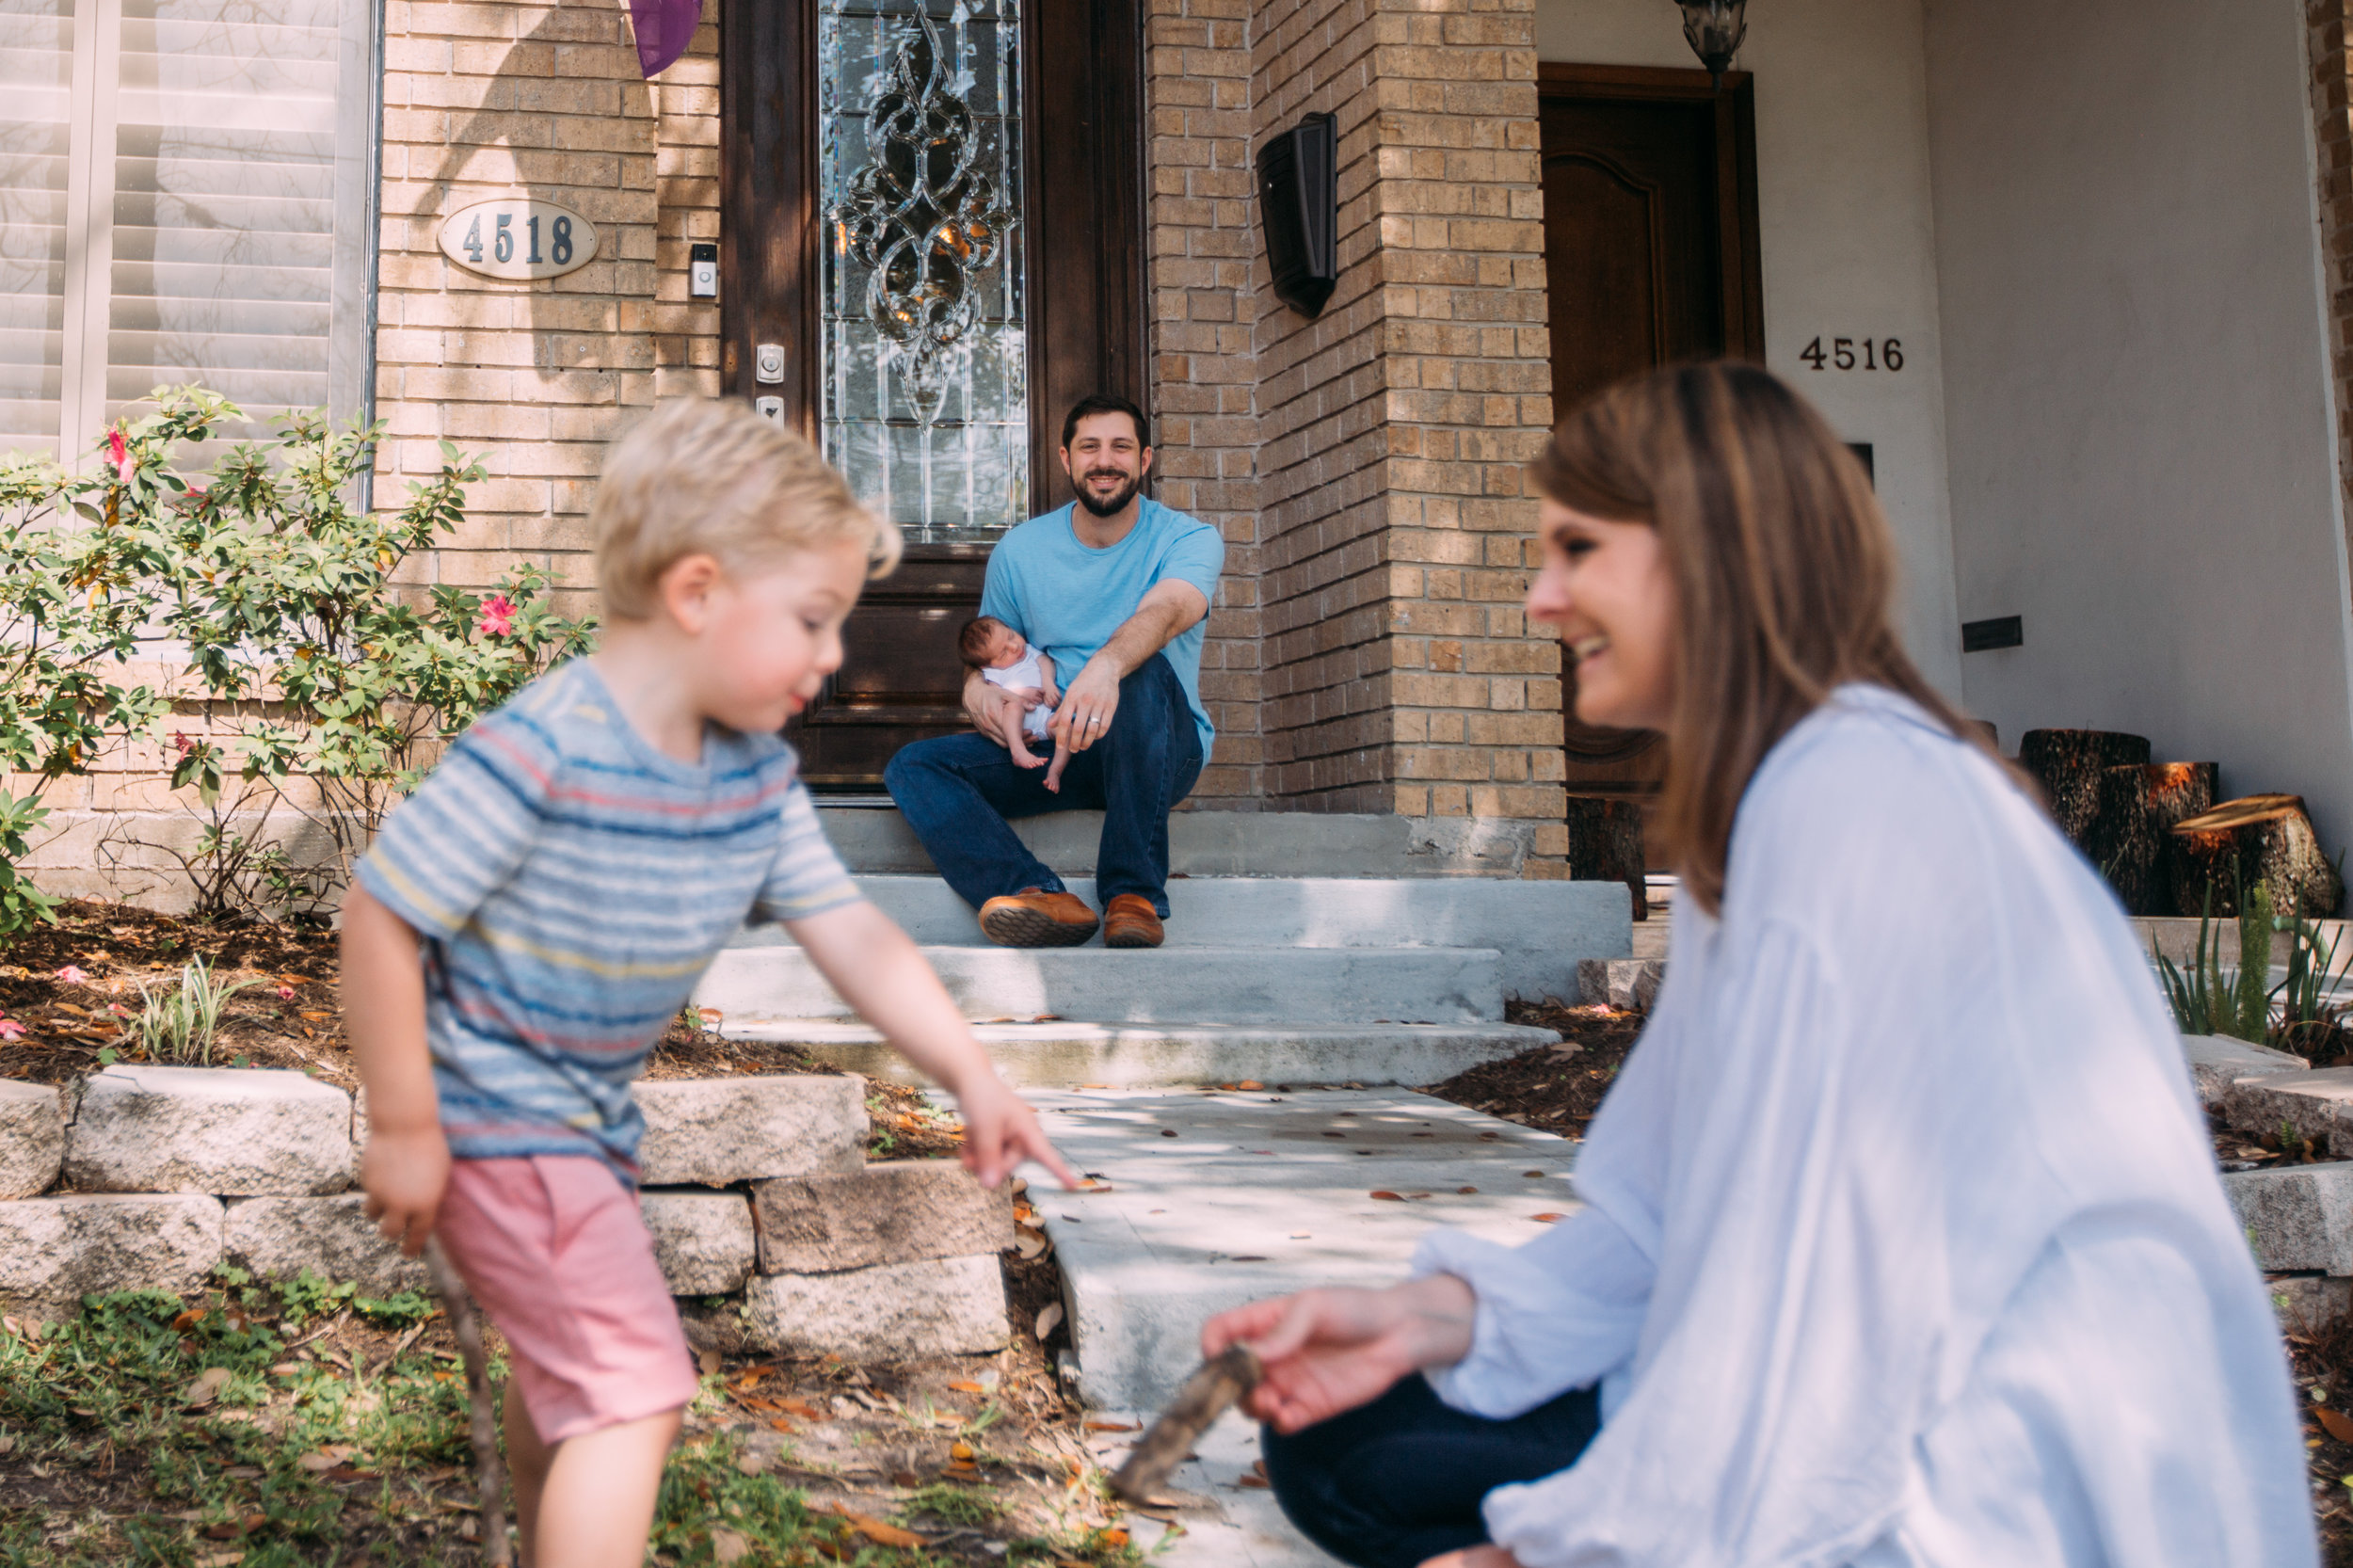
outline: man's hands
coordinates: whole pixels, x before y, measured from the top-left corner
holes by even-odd
[[[408,1131],[371,1130],[362,1155],[361,1184],[365,1192],[364,1214],[379,1223],[381,1233],[409,1257],[420,1256],[435,1226],[452,1162],[444,1135],[437,1124]]]
[[[963,696],[963,708],[975,729],[1002,745],[1011,745],[1010,738],[1018,734],[1019,727],[1029,705],[1022,694],[987,682],[977,669],[968,675]]]
[[[1099,655],[1088,662],[1071,680],[1048,726],[1049,735],[1074,752],[1083,751],[1109,732],[1119,705],[1120,683],[1124,674]]]
[[[1209,1320],[1201,1334],[1204,1356],[1215,1356],[1236,1341],[1249,1341],[1264,1367],[1265,1378],[1243,1402],[1245,1411],[1288,1434],[1373,1400],[1412,1371],[1458,1362],[1471,1348],[1477,1299],[1465,1281],[1441,1272],[1384,1289],[1315,1289],[1237,1307]]]

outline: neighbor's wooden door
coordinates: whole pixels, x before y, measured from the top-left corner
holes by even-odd
[[[1560,415],[1620,378],[1677,360],[1728,354],[1762,360],[1761,287],[1756,248],[1753,86],[1747,72],[1728,72],[1719,92],[1705,72],[1545,64],[1539,67],[1545,236],[1555,408]],[[1652,732],[1602,729],[1575,720],[1573,672],[1567,679],[1567,781],[1571,794],[1646,794],[1662,782],[1663,747]]]
[[[1070,499],[1055,456],[1064,413],[1077,399],[1096,392],[1120,392],[1146,408],[1142,15],[1140,0],[1029,0],[1021,38],[1027,328],[1032,509],[1043,512]],[[721,374],[729,395],[780,395],[788,423],[815,438],[818,400],[822,220],[817,162],[817,8],[811,0],[732,0],[721,8],[722,111]],[[988,549],[985,544],[915,544],[894,577],[871,585],[845,629],[846,665],[793,729],[808,783],[822,793],[878,792],[888,759],[909,741],[963,728],[955,632],[978,608]],[[755,386],[752,355],[760,343],[783,345],[788,375],[781,385]]]

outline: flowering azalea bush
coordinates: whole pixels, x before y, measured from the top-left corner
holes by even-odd
[[[445,541],[463,520],[463,491],[484,470],[444,441],[441,472],[416,484],[398,511],[359,511],[351,504],[382,426],[334,428],[318,412],[284,416],[279,440],[233,444],[200,476],[174,471],[178,450],[243,416],[225,400],[193,388],[156,390],[156,413],[106,434],[102,463],[81,475],[23,459],[0,467],[0,572],[22,557],[56,558],[41,604],[76,629],[39,679],[0,666],[0,755],[14,772],[50,777],[81,770],[106,737],[152,739],[163,749],[174,786],[192,788],[203,821],[192,846],[165,844],[195,882],[199,914],[312,909],[332,895],[387,811],[428,769],[440,743],[553,663],[587,647],[593,626],[557,614],[548,598],[551,577],[536,564],[517,563],[486,594],[404,582],[404,563]],[[155,661],[169,674],[152,684],[102,687],[46,726],[24,717],[71,655],[93,666]],[[325,854],[290,856],[286,829],[304,823]],[[24,842],[8,840],[8,797],[0,796],[0,862],[12,868]],[[0,583],[0,615],[31,589]]]

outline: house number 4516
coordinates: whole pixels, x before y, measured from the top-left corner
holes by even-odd
[[[1818,336],[1798,356],[1818,373],[1827,369],[1900,372],[1905,364],[1901,342],[1897,339],[1856,339],[1841,337],[1829,340],[1831,346],[1826,351],[1823,338]]]

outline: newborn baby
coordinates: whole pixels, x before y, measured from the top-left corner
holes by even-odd
[[[1051,714],[1059,701],[1050,657],[1031,648],[1019,632],[993,616],[980,616],[968,623],[959,633],[959,654],[966,666],[979,671],[985,681],[1021,696],[1029,702],[1019,724],[997,738],[1005,742],[1011,759],[1025,769],[1045,765],[1025,744],[1025,739],[1047,740]],[[1043,785],[1057,793],[1069,753],[1067,746],[1057,743]]]

